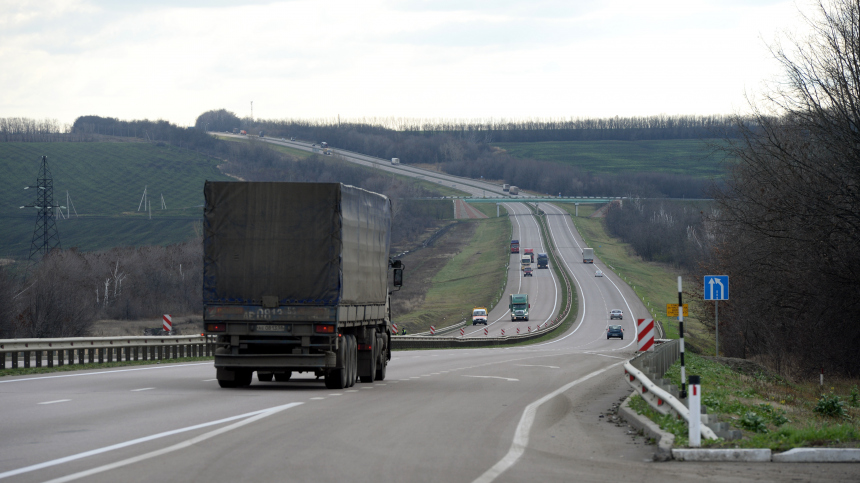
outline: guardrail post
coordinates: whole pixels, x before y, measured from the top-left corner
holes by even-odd
[[[30,368],[31,366],[31,352],[29,351],[25,351],[23,352],[24,358],[24,368]]]
[[[98,357],[98,362],[101,363],[99,364],[104,363],[104,348],[99,348],[97,349]]]
[[[164,346],[158,346],[156,349],[157,353],[157,357],[159,361],[163,360],[164,358]]]
[[[53,350],[48,350],[47,353],[47,364],[50,368],[54,367],[54,355],[55,351]]]
[[[142,355],[142,360],[147,362],[148,358],[149,346],[143,346],[141,349]]]
[[[34,350],[35,358],[35,365],[38,369],[38,367],[42,367],[42,355],[43,351],[39,350],[35,351]]]
[[[57,365],[61,367],[65,364],[66,350],[62,349],[57,351]]]
[[[13,351],[11,354],[11,368],[16,369],[19,367],[19,360],[18,362],[19,356],[18,351]]]
[[[89,349],[88,350],[88,362],[91,364],[95,363],[95,350],[91,348]]]

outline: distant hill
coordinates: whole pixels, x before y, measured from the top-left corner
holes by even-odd
[[[54,197],[58,204],[66,205],[68,191],[74,206],[70,219],[57,219],[62,248],[78,247],[83,250],[96,250],[119,246],[163,245],[187,240],[195,236],[195,227],[202,220],[203,184],[205,180],[231,180],[217,169],[218,162],[214,159],[166,144],[101,142],[11,143],[0,143],[0,165],[4,181],[0,187],[0,223],[3,227],[0,237],[0,257],[27,258],[35,221],[35,208],[18,209],[20,205],[33,204],[34,192],[23,188],[34,184],[40,167],[41,156],[46,155],[54,181]],[[153,216],[138,210],[145,186],[149,196]],[[160,209],[162,194],[167,210]]]

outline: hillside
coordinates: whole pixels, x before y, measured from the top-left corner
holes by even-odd
[[[218,170],[216,160],[172,146],[143,143],[0,143],[0,166],[6,182],[0,185],[0,222],[3,226],[3,234],[0,238],[0,257],[24,258],[28,256],[35,220],[35,208],[18,209],[20,205],[33,204],[33,191],[22,188],[34,184],[39,171],[41,156],[46,154],[54,181],[54,196],[57,204],[66,205],[67,191],[74,207],[70,219],[57,219],[61,242],[64,248],[77,247],[83,250],[96,250],[122,245],[130,246],[157,245],[181,242],[195,236],[195,224],[199,223],[202,212],[204,180],[230,180]],[[145,186],[150,197],[152,217],[138,210]],[[160,209],[162,195],[167,209]]]
[[[551,161],[580,168],[588,172],[614,174],[621,173],[654,172],[688,175],[700,178],[719,177],[723,175],[722,162],[725,158],[720,154],[711,154],[707,144],[710,140],[690,140],[675,139],[671,140],[625,141],[585,141],[494,143],[493,146],[504,150],[515,157]]]

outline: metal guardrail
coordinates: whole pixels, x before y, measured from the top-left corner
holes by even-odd
[[[49,367],[78,364],[129,361],[140,361],[213,356],[215,343],[214,336],[157,336],[69,338],[37,339],[18,339],[0,340],[0,370],[46,366]],[[11,367],[7,367],[7,362],[11,362]]]

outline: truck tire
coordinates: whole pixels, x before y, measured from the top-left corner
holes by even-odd
[[[354,386],[357,376],[357,342],[354,335],[347,335],[349,346],[349,355],[347,359],[349,368],[346,388]]]
[[[290,380],[292,373],[291,371],[288,371],[284,373],[278,373],[274,374],[274,378],[276,382],[285,382]]]
[[[377,356],[375,355],[370,358],[370,366],[369,375],[364,375],[360,376],[361,383],[372,383],[374,379],[377,369]],[[375,341],[374,344],[374,352],[378,347],[378,342],[374,339],[370,339]]]
[[[349,351],[348,350],[349,344],[345,335],[339,342],[337,352],[337,358],[341,363],[342,367],[333,369],[329,369],[325,376],[325,386],[329,389],[343,389],[346,387],[348,376],[348,365],[347,360]]]

